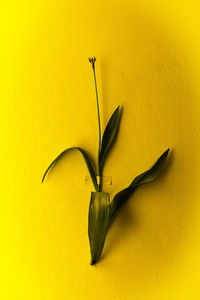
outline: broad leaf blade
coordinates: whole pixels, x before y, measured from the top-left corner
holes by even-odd
[[[91,257],[91,263],[92,265],[96,263],[100,258],[103,249],[106,236],[108,227],[109,217],[109,210],[110,204],[109,195],[108,193],[100,192],[92,192],[91,194],[91,198],[89,208],[89,213],[88,232],[90,245]]]
[[[134,179],[129,186],[118,193],[115,196],[110,206],[110,219],[111,219],[120,207],[132,194],[135,190],[135,189],[141,185],[152,181],[159,176],[163,169],[166,163],[169,150],[168,148],[159,158],[151,168],[147,171],[141,174]]]
[[[43,182],[46,176],[50,169],[52,169],[61,158],[68,152],[72,150],[76,150],[79,151],[82,155],[86,164],[90,175],[94,186],[96,191],[98,189],[96,177],[92,164],[91,160],[90,159],[86,153],[82,148],[78,147],[72,147],[67,149],[66,149],[57,156],[49,166],[45,172],[43,176],[42,181]]]
[[[120,107],[119,105],[112,115],[105,129],[102,140],[101,150],[99,160],[101,170],[102,168],[104,159],[116,136],[119,124],[120,118]]]

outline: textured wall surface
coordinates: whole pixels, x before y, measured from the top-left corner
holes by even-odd
[[[200,299],[199,283],[200,270],[200,193],[198,188],[200,177],[199,139],[200,119],[200,38],[199,34],[200,18],[200,6],[198,1],[176,0],[108,0],[26,1],[20,0],[3,3],[1,10],[1,78],[0,82],[1,106],[0,128],[1,132],[1,207],[0,211],[1,245],[0,249],[1,265],[0,295],[2,300],[65,300],[94,299],[139,300]],[[92,186],[84,184],[84,177],[89,174],[79,153],[70,153],[49,175],[43,186],[41,180],[44,170],[57,154],[66,148],[74,145],[83,147],[96,159],[98,142],[95,94],[91,67],[86,58],[94,55],[98,58],[96,63],[102,125],[103,129],[111,114],[120,103],[124,107],[118,138],[107,160],[104,175],[112,176],[113,184],[105,188],[112,196],[131,182],[134,177],[149,168],[161,153],[168,147],[172,149],[167,170],[158,180],[139,189],[121,210],[108,234],[101,261],[95,266],[89,266],[90,256],[87,230],[89,198]]]

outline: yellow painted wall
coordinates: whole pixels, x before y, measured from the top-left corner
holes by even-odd
[[[0,299],[24,300],[105,299],[170,300],[195,300],[200,298],[199,280],[200,276],[200,193],[199,189],[200,173],[199,132],[200,118],[200,5],[198,0],[126,0],[28,1],[18,0],[1,3],[1,44],[0,117],[1,145],[0,149],[1,165],[0,169],[1,195],[0,214],[1,242],[0,252],[1,262]],[[78,152],[69,154],[47,178],[45,185],[40,185],[44,170],[56,155],[66,148],[75,145],[83,147],[96,158],[98,142],[95,95],[91,67],[86,59],[94,54],[97,58],[96,66],[103,129],[112,112],[120,104],[124,107],[119,135],[114,147],[107,160],[104,175],[112,175],[113,185],[105,188],[113,195],[128,184],[137,175],[148,168],[167,147],[172,149],[167,171],[155,182],[140,188],[123,208],[109,231],[101,261],[95,266],[89,266],[90,256],[87,229],[89,199],[92,186],[85,185],[84,180],[87,170]]]

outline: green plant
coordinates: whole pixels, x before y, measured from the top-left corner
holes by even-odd
[[[120,106],[115,110],[107,124],[102,139],[101,137],[101,126],[100,119],[98,95],[95,68],[96,57],[93,57],[88,59],[92,66],[95,86],[97,110],[99,143],[96,168],[95,169],[89,156],[84,150],[79,147],[72,147],[67,149],[60,153],[57,157],[49,166],[45,172],[41,182],[43,182],[49,170],[69,151],[76,150],[81,153],[86,164],[94,186],[95,192],[91,192],[91,196],[89,208],[88,225],[88,234],[90,243],[91,257],[91,264],[95,264],[100,259],[108,229],[111,222],[116,213],[121,206],[132,194],[138,187],[155,179],[161,172],[167,160],[169,149],[166,150],[149,170],[141,174],[134,179],[128,187],[122,190],[115,195],[114,199],[110,202],[109,194],[102,191],[102,175],[104,162],[105,158],[113,143],[118,131],[120,120]]]

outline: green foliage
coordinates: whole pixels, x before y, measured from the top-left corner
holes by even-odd
[[[97,190],[97,182],[95,173],[93,168],[92,163],[88,155],[84,150],[79,147],[72,147],[67,149],[66,149],[58,155],[48,167],[43,176],[42,181],[43,182],[46,176],[50,169],[52,169],[61,158],[68,152],[72,150],[76,150],[80,152],[82,155],[87,167],[93,183],[95,190]]]
[[[99,160],[100,167],[101,172],[103,168],[103,163],[106,155],[110,148],[116,136],[118,130],[120,119],[120,107],[119,105],[112,115],[105,129],[102,140],[100,156],[100,162]]]
[[[91,252],[91,263],[92,265],[96,263],[100,258],[103,249],[106,236],[108,227],[109,220],[109,216],[110,202],[109,195],[108,193],[100,192],[92,192],[91,194],[91,198],[89,208],[89,209],[88,232],[90,244]]]
[[[72,147],[65,150],[58,155],[49,166],[45,172],[41,182],[43,182],[47,174],[66,153],[72,150],[76,150],[81,153],[86,164],[96,192],[91,192],[91,198],[89,207],[88,224],[88,232],[91,254],[91,264],[95,264],[100,259],[109,225],[113,217],[121,206],[132,195],[136,188],[153,180],[160,175],[166,163],[169,149],[166,150],[149,170],[141,174],[134,179],[129,186],[116,194],[112,202],[110,203],[109,193],[101,192],[102,185],[101,184],[101,177],[106,156],[110,149],[117,135],[120,121],[120,106],[115,110],[107,124],[101,141],[101,130],[99,108],[98,96],[96,79],[95,68],[96,57],[93,57],[88,59],[92,65],[93,73],[94,77],[96,98],[97,110],[99,143],[96,169],[94,169],[91,160],[84,150],[79,147]]]
[[[166,163],[169,150],[168,148],[159,158],[151,168],[145,172],[139,175],[133,180],[129,186],[116,194],[110,206],[110,219],[112,219],[112,218],[124,202],[132,195],[135,190],[135,189],[144,184],[152,181],[158,177],[162,171]]]

